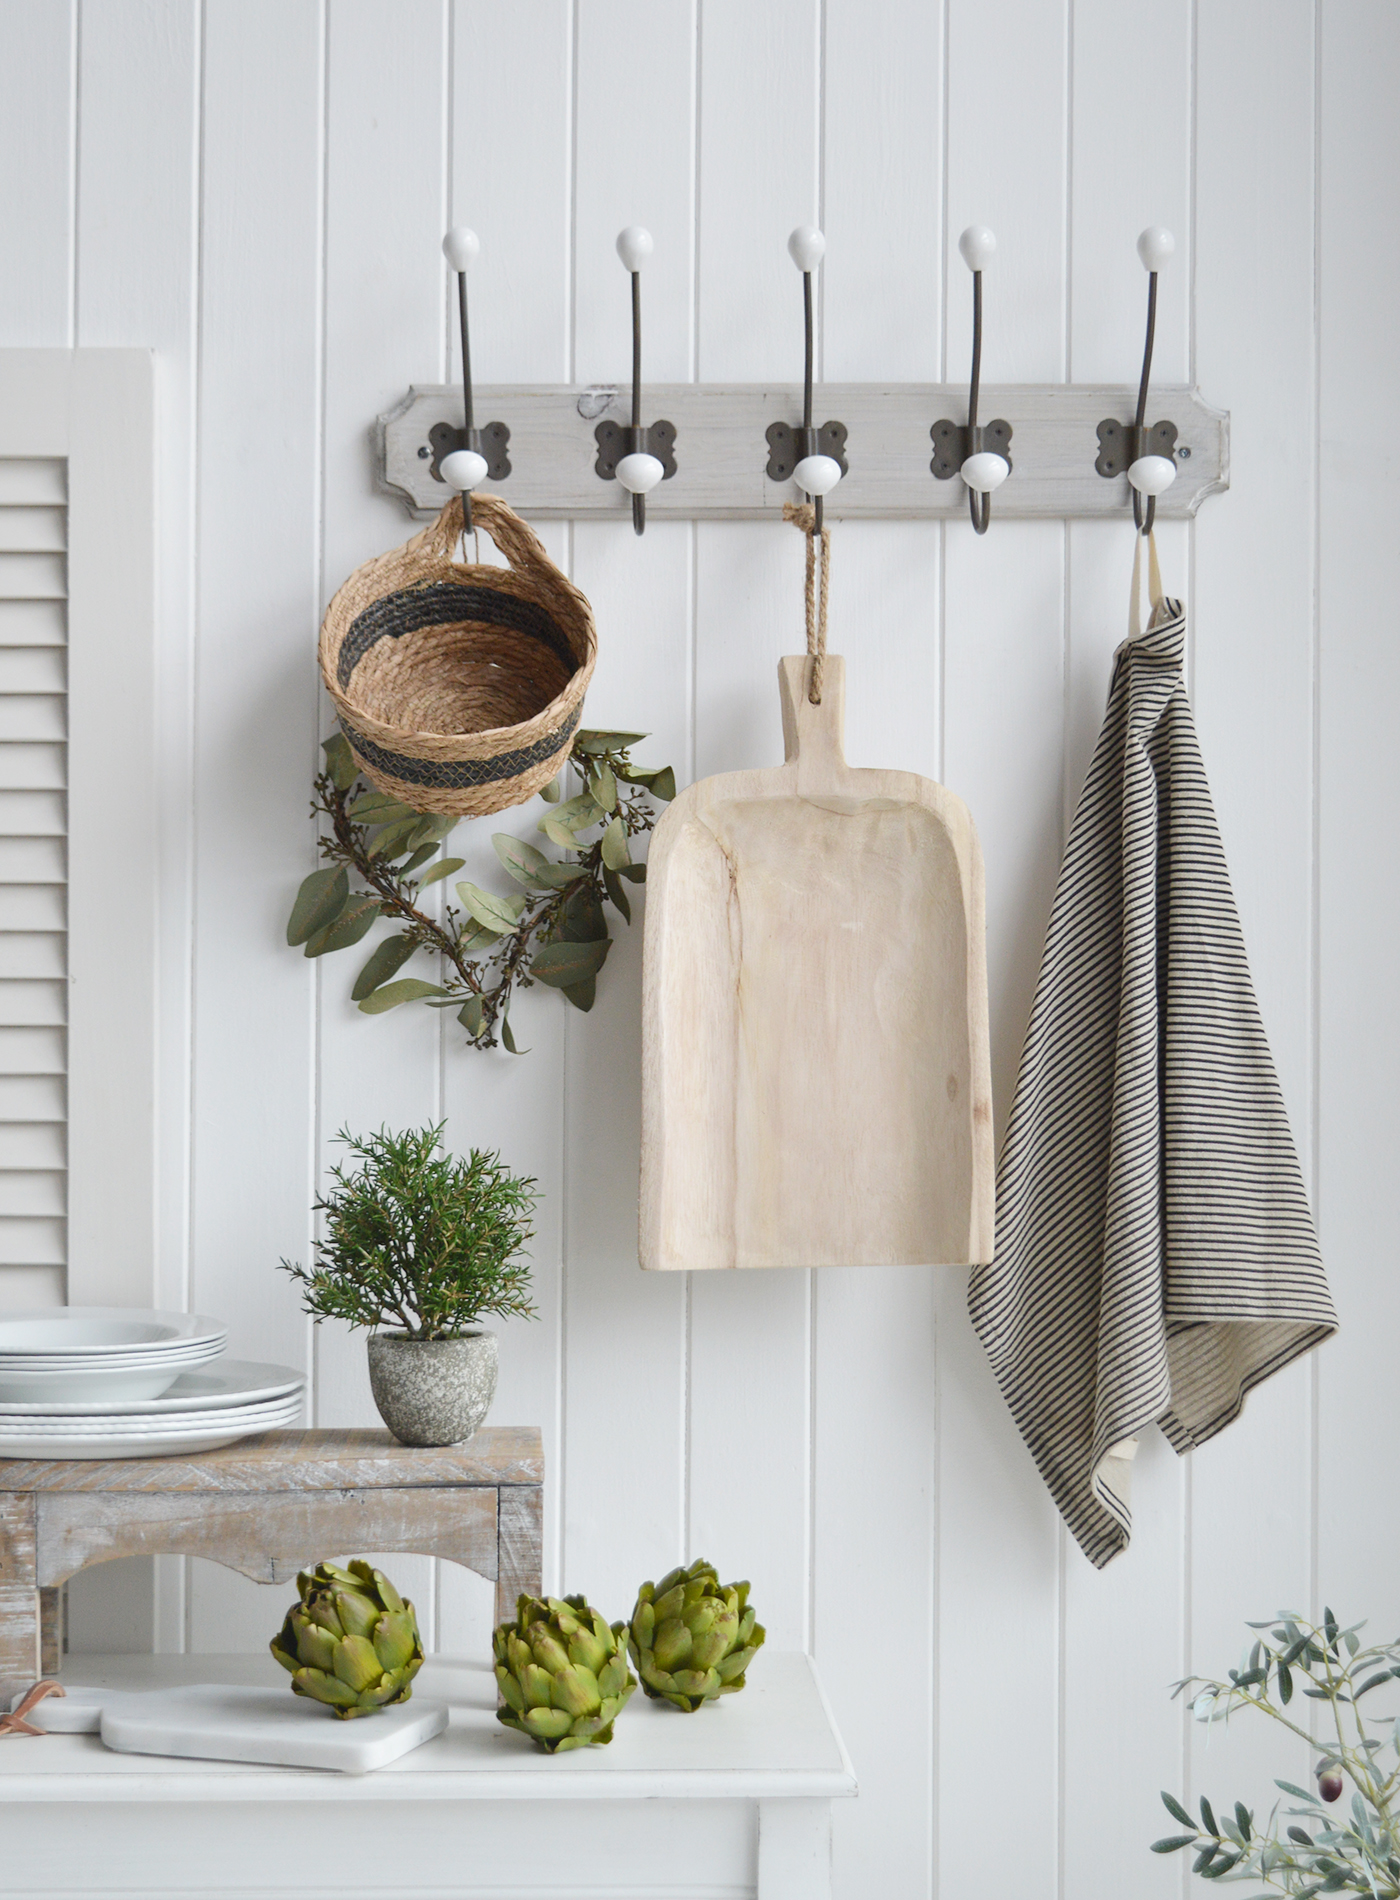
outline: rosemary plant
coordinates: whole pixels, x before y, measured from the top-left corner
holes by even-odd
[[[1202,1722],[1224,1721],[1239,1710],[1254,1709],[1305,1741],[1315,1753],[1315,1793],[1282,1779],[1275,1783],[1296,1805],[1272,1811],[1266,1831],[1258,1829],[1253,1812],[1237,1801],[1231,1813],[1200,1799],[1200,1826],[1182,1803],[1163,1791],[1162,1801],[1184,1831],[1153,1843],[1156,1853],[1194,1850],[1193,1871],[1210,1880],[1260,1882],[1267,1889],[1303,1900],[1336,1893],[1370,1896],[1370,1900],[1396,1900],[1400,1895],[1400,1836],[1395,1805],[1400,1784],[1400,1719],[1361,1712],[1361,1702],[1400,1676],[1400,1642],[1362,1646],[1361,1623],[1343,1629],[1329,1608],[1319,1626],[1290,1611],[1251,1627],[1258,1632],[1245,1665],[1222,1680],[1190,1677],[1173,1692],[1193,1691],[1193,1713]],[[1320,1739],[1311,1732],[1303,1702],[1315,1703],[1323,1732]],[[1349,1781],[1354,1792],[1347,1808],[1335,1809]]]
[[[460,820],[420,812],[360,782],[357,764],[342,734],[325,742],[326,768],[315,778],[312,815],[324,823],[318,845],[325,864],[302,882],[287,927],[287,940],[312,958],[358,944],[379,916],[393,920],[400,928],[374,948],[350,992],[364,1013],[377,1014],[411,1001],[454,1010],[471,1046],[490,1049],[499,1040],[510,1053],[520,1054],[508,1020],[513,995],[537,982],[559,989],[576,1009],[592,1009],[599,974],[611,945],[605,904],[631,922],[627,884],[645,881],[645,864],[633,861],[632,845],[656,824],[655,803],[675,797],[673,770],[633,765],[629,750],[644,734],[583,730],[574,737],[570,761],[580,789],[564,799],[557,779],[544,795],[553,807],[539,823],[540,834],[566,854],[562,861],[505,832],[491,840],[503,867],[518,888],[505,896],[462,879],[438,916],[421,902],[424,890],[464,869],[463,858],[437,855]],[[439,981],[397,975],[419,950],[438,958]]]
[[[314,1205],[325,1217],[324,1238],[317,1241],[311,1268],[283,1260],[280,1265],[302,1288],[304,1310],[316,1319],[337,1318],[356,1328],[398,1328],[415,1341],[459,1337],[483,1316],[536,1317],[529,1293],[530,1268],[522,1252],[533,1234],[536,1180],[512,1175],[498,1155],[473,1149],[466,1160],[439,1152],[443,1127],[441,1123],[421,1129],[356,1136],[343,1129],[337,1137],[363,1165],[352,1171],[337,1163],[330,1171],[332,1190]]]

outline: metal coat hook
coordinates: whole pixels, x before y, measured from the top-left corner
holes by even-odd
[[[494,482],[506,479],[512,470],[506,451],[510,432],[504,424],[495,421],[479,432],[475,426],[469,336],[466,273],[481,249],[475,233],[464,227],[454,227],[445,234],[442,251],[457,277],[465,427],[459,431],[446,424],[437,424],[428,434],[433,453],[432,474],[461,493],[464,532],[473,531],[470,494],[488,475]]]
[[[934,424],[929,432],[936,449],[930,465],[934,477],[944,481],[959,473],[967,487],[971,521],[977,535],[986,534],[990,519],[990,494],[1009,476],[1012,466],[1007,450],[1013,433],[1012,426],[1001,417],[983,427],[978,424],[982,343],[982,272],[996,250],[996,236],[986,227],[970,226],[960,235],[959,250],[973,277],[973,340],[967,423],[964,427],[946,418]]]
[[[599,423],[594,435],[599,449],[594,471],[604,480],[616,479],[631,494],[634,531],[641,536],[645,527],[645,496],[660,482],[674,477],[677,467],[674,452],[677,430],[669,421],[661,420],[644,429],[641,420],[641,340],[640,271],[654,247],[650,234],[640,226],[629,226],[619,233],[616,243],[618,255],[630,276],[632,319],[632,379],[630,427],[624,428],[612,422]]]
[[[813,301],[813,274],[824,256],[825,238],[815,227],[799,226],[789,236],[788,251],[803,278],[805,341],[803,420],[798,430],[783,422],[772,423],[765,432],[770,451],[766,474],[771,481],[795,480],[814,504],[814,534],[821,534],[823,523],[823,500],[849,471],[845,453],[847,429],[840,421],[828,421],[819,430],[813,427],[814,324]]]
[[[1138,255],[1149,274],[1148,306],[1144,354],[1134,423],[1129,429],[1111,417],[1099,423],[1097,433],[1101,448],[1095,466],[1100,476],[1115,477],[1125,472],[1131,485],[1134,522],[1139,533],[1150,533],[1155,521],[1156,497],[1167,489],[1175,479],[1177,426],[1164,420],[1147,429],[1145,419],[1155,334],[1158,273],[1174,252],[1174,236],[1162,227],[1147,227],[1137,240]]]

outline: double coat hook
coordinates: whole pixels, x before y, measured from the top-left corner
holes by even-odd
[[[434,451],[433,474],[461,494],[464,533],[473,530],[470,495],[488,475],[495,482],[507,478],[512,470],[506,451],[509,440],[509,428],[495,421],[483,431],[475,427],[468,316],[466,275],[481,249],[476,234],[463,226],[447,231],[441,249],[457,279],[464,410],[464,427],[460,432],[443,422],[430,431],[429,441]]]
[[[651,235],[640,226],[629,226],[619,233],[616,243],[618,255],[630,277],[632,322],[632,368],[630,426],[625,429],[612,422],[599,423],[594,435],[599,449],[594,471],[605,480],[615,479],[631,494],[633,527],[639,536],[645,529],[645,497],[659,482],[674,477],[677,466],[674,453],[677,430],[669,421],[661,420],[646,428],[641,424],[641,329],[640,274],[643,265],[654,249]]]
[[[990,494],[1010,475],[1012,465],[1007,450],[1013,433],[1011,425],[1000,417],[984,427],[978,425],[982,344],[982,275],[996,248],[995,236],[987,227],[969,226],[961,235],[958,248],[973,277],[973,340],[967,423],[964,427],[946,418],[934,424],[929,433],[936,449],[930,467],[936,479],[945,480],[959,473],[967,489],[971,521],[977,535],[986,534],[990,519]]]
[[[814,504],[814,535],[822,533],[824,499],[848,472],[845,450],[848,429],[840,421],[828,421],[818,430],[813,425],[814,332],[813,276],[825,253],[825,238],[819,229],[801,225],[791,232],[787,249],[803,280],[805,346],[802,425],[797,429],[777,421],[765,431],[770,453],[766,474],[773,481],[794,480]]]
[[[1149,274],[1148,306],[1144,352],[1134,424],[1129,429],[1111,417],[1099,423],[1097,431],[1101,451],[1094,467],[1102,477],[1115,477],[1125,472],[1131,485],[1134,525],[1141,534],[1150,533],[1155,521],[1156,497],[1167,489],[1175,479],[1177,426],[1166,420],[1147,428],[1145,421],[1154,342],[1158,280],[1159,272],[1174,252],[1174,236],[1162,227],[1147,227],[1136,241],[1139,258]]]

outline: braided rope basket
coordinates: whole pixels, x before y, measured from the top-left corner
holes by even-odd
[[[460,498],[453,497],[434,524],[404,545],[358,568],[331,600],[318,645],[322,674],[357,762],[371,783],[419,811],[464,816],[483,816],[527,801],[556,775],[567,759],[596,659],[596,632],[589,601],[549,559],[533,530],[496,496],[473,495],[473,522],[488,531],[510,567],[455,563],[452,557],[463,528]]]

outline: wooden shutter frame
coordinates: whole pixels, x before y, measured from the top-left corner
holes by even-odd
[[[131,349],[28,350],[0,349],[0,457],[64,457],[68,484],[68,1051],[67,1058],[68,1303],[152,1305],[156,1287],[156,1035],[158,835],[155,758],[155,607],[154,367],[151,352]]]

